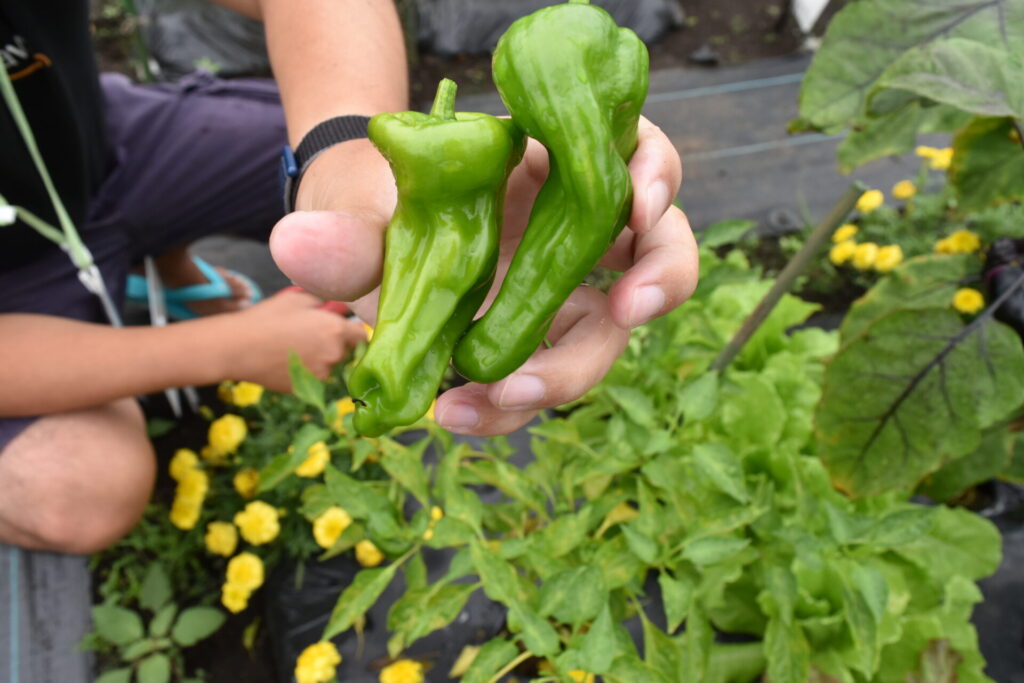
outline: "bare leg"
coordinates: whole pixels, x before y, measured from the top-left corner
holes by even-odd
[[[126,534],[139,519],[150,497],[156,473],[155,456],[146,434],[143,415],[134,399],[123,399],[101,407],[42,417],[0,451],[0,541],[30,549],[82,554],[95,552],[110,545]]]

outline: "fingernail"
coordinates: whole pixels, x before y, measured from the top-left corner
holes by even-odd
[[[660,312],[665,303],[665,295],[661,287],[650,285],[640,288],[634,293],[627,322],[632,329],[647,322]]]
[[[454,403],[447,406],[437,417],[437,423],[447,429],[465,429],[474,427],[480,422],[479,414],[476,409],[466,404],[460,403]]]
[[[653,229],[667,209],[671,200],[669,189],[667,185],[661,181],[655,181],[648,189],[646,198],[648,211],[646,231]]]
[[[546,392],[545,384],[541,379],[533,375],[525,374],[516,374],[506,380],[498,401],[498,407],[508,409],[530,407],[542,400]]]

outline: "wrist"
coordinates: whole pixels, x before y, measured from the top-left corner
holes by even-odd
[[[301,211],[342,209],[354,213],[363,212],[378,215],[387,221],[395,204],[397,196],[392,175],[387,161],[367,138],[348,141],[329,148],[316,157],[308,167],[297,192],[294,209]]]

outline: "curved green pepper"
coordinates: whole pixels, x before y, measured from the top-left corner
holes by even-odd
[[[454,350],[455,368],[468,379],[492,383],[515,371],[537,349],[561,305],[596,265],[625,225],[632,206],[632,185],[626,163],[636,149],[638,120],[648,87],[648,53],[642,41],[629,29],[619,28],[608,13],[584,0],[572,0],[568,3],[549,7],[517,20],[500,39],[493,57],[493,79],[515,124],[547,147],[551,169],[531,212],[527,228],[493,306],[470,329]]]
[[[509,173],[521,159],[526,144],[522,133],[507,119],[454,111],[456,84],[446,78],[440,84],[431,113],[407,112],[377,115],[369,122],[369,138],[391,164],[398,191],[398,203],[385,235],[385,256],[376,327],[367,351],[348,378],[348,387],[357,406],[353,425],[362,434],[375,437],[395,427],[413,423],[426,413],[435,397],[455,343],[469,325],[493,282],[497,260],[503,200]]]

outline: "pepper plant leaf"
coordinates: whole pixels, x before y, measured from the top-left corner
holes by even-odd
[[[377,600],[390,583],[400,565],[395,563],[383,568],[365,569],[356,574],[352,582],[340,595],[322,635],[322,640],[328,640],[350,628]]]
[[[462,683],[486,683],[492,680],[497,673],[514,659],[519,653],[518,649],[513,642],[498,637],[485,643],[476,654],[470,667],[461,679]]]
[[[978,446],[983,430],[1015,411],[1024,399],[1024,354],[1019,337],[1009,328],[990,319],[990,313],[983,313],[967,326],[952,309],[899,310],[880,319],[847,343],[827,367],[823,394],[816,413],[816,431],[820,455],[837,487],[855,497],[912,487],[943,462],[964,456]]]
[[[1024,153],[1018,132],[1011,118],[978,118],[959,132],[953,141],[954,155],[949,172],[950,179],[956,190],[960,209],[967,211],[983,208],[988,205],[1024,199]]]

